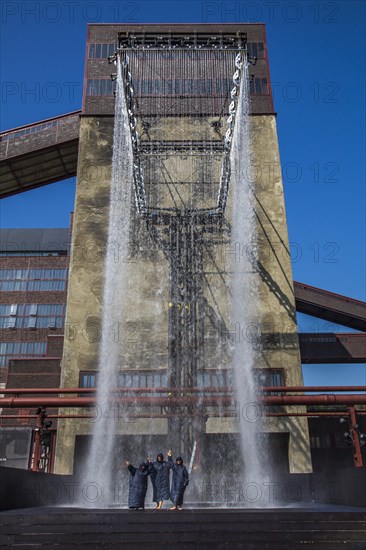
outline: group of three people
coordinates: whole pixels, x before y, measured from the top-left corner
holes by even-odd
[[[149,456],[146,463],[141,463],[139,468],[135,468],[132,464],[128,463],[128,468],[131,475],[129,489],[129,508],[135,510],[144,509],[148,482],[148,477],[150,474],[153,488],[153,501],[156,502],[156,511],[162,508],[164,500],[170,500],[174,503],[170,510],[182,510],[184,493],[189,481],[188,471],[184,465],[181,457],[177,457],[175,463],[172,461],[172,452],[170,449],[167,454],[168,460],[164,461],[164,455],[159,453],[155,462],[152,462]],[[170,470],[172,470],[172,482],[170,488]]]

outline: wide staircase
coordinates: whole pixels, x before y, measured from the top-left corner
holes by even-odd
[[[337,549],[366,550],[366,531],[365,510],[323,505],[316,508],[282,508],[261,510],[255,509],[187,509],[179,512],[147,510],[143,511],[115,510],[89,510],[74,508],[37,508],[7,511],[0,514],[1,532],[1,549],[35,550],[39,548],[60,550],[69,549],[107,550],[121,548],[159,550],[163,548],[204,550],[208,549],[283,550],[301,550],[308,548],[315,550]]]

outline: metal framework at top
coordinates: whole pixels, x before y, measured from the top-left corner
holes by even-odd
[[[148,207],[142,167],[142,158],[146,155],[158,154],[162,151],[187,152],[192,148],[192,142],[161,142],[144,144],[140,142],[137,130],[137,105],[128,52],[132,50],[148,51],[157,50],[178,50],[188,52],[192,50],[232,50],[236,51],[235,62],[235,70],[232,76],[232,87],[230,91],[230,103],[228,108],[229,114],[225,136],[222,142],[215,141],[209,144],[210,148],[222,153],[222,168],[217,198],[217,204],[215,208],[184,208],[184,214],[185,218],[194,218],[195,223],[205,223],[223,215],[226,207],[230,176],[230,155],[232,138],[242,73],[242,64],[247,61],[246,40],[246,34],[237,32],[231,35],[223,34],[213,36],[205,33],[194,33],[188,36],[181,33],[169,33],[159,36],[147,33],[133,33],[119,34],[119,46],[117,53],[122,59],[126,100],[129,117],[134,163],[135,198],[139,214],[144,217],[159,218],[159,224],[165,217],[168,224],[172,215],[182,215],[178,208],[154,208]],[[195,145],[195,151],[201,151],[203,155],[208,145],[201,141]]]
[[[169,32],[159,35],[155,33],[143,32],[125,32],[118,35],[119,48],[124,49],[138,49],[142,50],[155,49],[206,49],[210,50],[217,49],[231,49],[235,50],[245,48],[247,41],[247,34],[242,32],[235,32],[231,33],[227,32],[214,34],[201,32],[193,32],[189,34],[180,32]]]

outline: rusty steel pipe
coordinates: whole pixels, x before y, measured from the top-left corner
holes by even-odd
[[[346,411],[342,412],[331,412],[333,411],[326,412],[322,411],[320,412],[312,412],[294,413],[290,412],[272,413],[265,413],[265,416],[272,417],[317,417],[321,416],[330,417],[345,417],[349,416],[349,412]],[[47,415],[47,419],[95,419],[95,415]],[[133,414],[129,415],[129,419],[142,418],[157,418],[161,419],[168,418],[170,414],[151,414],[146,412],[146,413]],[[26,421],[37,417],[34,415],[25,416],[11,415],[0,415],[0,424],[2,419],[10,419],[19,421],[21,420]],[[174,418],[184,418],[197,416],[194,414],[183,414],[179,415],[174,414]],[[222,415],[224,417],[236,417],[235,413],[229,411]],[[204,416],[216,418],[218,415],[212,412],[207,412]],[[365,416],[366,412],[360,411],[356,411],[357,416]]]
[[[257,402],[264,405],[281,405],[285,406],[302,405],[347,405],[366,404],[366,394],[344,394],[340,395],[328,394],[323,394],[319,395],[302,395],[258,396]],[[126,397],[118,397],[112,400],[110,404],[133,405],[169,406],[180,405],[202,405],[231,404],[236,401],[233,398],[226,396],[217,397],[213,396],[205,396],[145,397],[128,396]],[[0,407],[5,408],[32,408],[40,406],[57,408],[62,407],[88,407],[96,405],[96,397],[56,397],[6,397],[0,398]]]
[[[172,388],[168,387],[148,388],[134,388],[123,387],[112,389],[113,393],[232,393],[234,389],[228,388],[219,388],[215,387],[199,388]],[[338,392],[344,391],[351,392],[366,392],[366,386],[274,386],[260,387],[260,391],[264,393],[271,392],[325,392],[323,391]],[[51,394],[92,393],[96,393],[96,388],[5,388],[0,390],[0,394],[21,395],[35,394],[46,395]]]

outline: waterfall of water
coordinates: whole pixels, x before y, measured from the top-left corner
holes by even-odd
[[[103,302],[102,321],[97,390],[97,419],[95,423],[91,446],[85,472],[85,483],[94,484],[96,493],[95,498],[90,497],[98,507],[112,502],[113,482],[112,478],[114,450],[117,422],[123,412],[114,401],[112,390],[118,385],[118,376],[123,340],[122,336],[123,322],[124,298],[126,292],[128,263],[127,262],[130,222],[131,196],[133,181],[133,158],[125,96],[123,85],[121,62],[118,57],[117,66],[117,78],[112,165],[108,238],[105,261]]]
[[[245,59],[242,65],[242,76],[231,153],[232,228],[231,233],[231,255],[230,268],[231,274],[231,330],[235,331],[235,339],[232,343],[232,357],[237,405],[236,412],[240,430],[245,482],[262,484],[266,477],[266,467],[263,463],[265,451],[258,437],[261,420],[260,408],[257,404],[257,393],[254,374],[258,353],[259,301],[259,279],[255,268],[257,258],[256,253],[257,233],[254,206],[254,197],[251,148],[252,142],[250,122],[249,87],[248,65]]]

